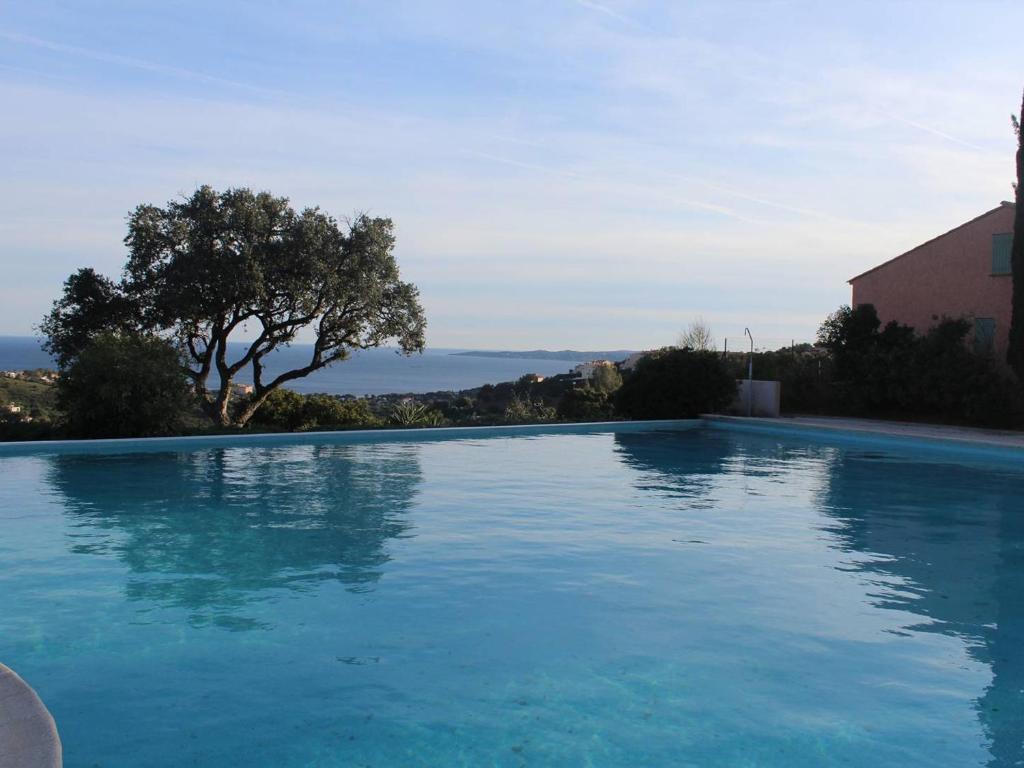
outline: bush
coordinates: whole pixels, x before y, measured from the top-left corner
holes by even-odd
[[[379,422],[365,399],[344,399],[322,394],[306,395],[303,411],[304,420],[302,428],[345,426],[375,426]]]
[[[389,422],[393,425],[407,427],[434,427],[443,426],[447,423],[444,415],[438,410],[413,401],[395,403],[389,416]]]
[[[185,378],[178,353],[169,343],[157,337],[119,334],[104,334],[92,341],[65,370],[58,381],[58,405],[66,432],[73,437],[93,438],[110,437],[139,437],[174,434],[180,431],[195,400]]]
[[[831,407],[833,358],[827,350],[807,344],[754,354],[753,366],[754,378],[761,380],[781,381],[781,409],[788,413],[828,413]],[[727,366],[735,379],[746,379],[748,374],[748,354],[730,353],[727,358]]]
[[[460,396],[450,400],[437,402],[434,406],[444,417],[447,421],[460,422],[472,421],[477,418],[474,401],[470,397],[464,396]]]
[[[557,409],[557,418],[568,421],[601,421],[611,419],[614,414],[614,410],[609,393],[590,387],[567,390],[559,402]]]
[[[732,402],[736,394],[736,381],[719,355],[713,352],[684,349],[669,349],[648,355],[640,360],[632,374],[627,377],[615,396],[614,402],[617,412],[634,419],[662,419],[693,418],[702,413],[721,411]]]
[[[277,389],[269,394],[252,418],[252,423],[289,430],[297,430],[303,422],[303,409],[304,399],[302,395],[293,391],[285,389]]]
[[[591,388],[600,392],[607,394],[613,393],[621,387],[623,380],[618,368],[613,365],[606,365],[595,368],[590,383]]]
[[[1019,388],[990,355],[975,353],[966,342],[972,326],[967,320],[946,318],[920,336],[912,328],[891,322],[882,328],[873,306],[862,305],[853,310],[846,306],[829,316],[819,331],[819,341],[829,352],[830,364],[825,370],[830,379],[825,385],[824,407],[812,409],[836,414],[917,419],[921,418],[983,426],[1014,427],[1024,423],[1024,398]],[[787,397],[787,410],[809,410],[806,405],[819,406],[820,402],[794,402]]]
[[[287,389],[277,389],[270,394],[253,417],[253,423],[292,431],[345,426],[374,426],[379,422],[365,399],[343,399],[323,394],[317,394],[305,396]]]
[[[532,400],[528,397],[521,397],[517,394],[512,397],[503,414],[504,421],[511,423],[532,423],[553,421],[556,417],[556,411],[553,407],[546,405],[542,399]]]

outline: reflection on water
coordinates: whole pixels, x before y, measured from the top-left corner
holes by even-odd
[[[615,445],[621,459],[626,465],[638,471],[633,484],[639,491],[654,492],[686,499],[694,507],[710,507],[714,500],[715,478],[723,472],[731,454],[731,446],[725,441],[695,441],[681,442],[675,432],[655,433],[622,433],[615,435]]]
[[[340,764],[396,764],[394,755],[434,753],[436,765],[489,761],[510,729],[519,734],[499,754],[548,749],[546,764],[626,764],[643,749],[664,759],[649,764],[894,765],[893,755],[919,755],[947,737],[958,748],[936,762],[1010,768],[1024,759],[1024,473],[891,452],[709,430],[524,440],[216,449],[194,453],[48,457],[46,487],[57,491],[70,551],[101,570],[112,557],[117,569],[94,577],[95,594],[112,585],[132,601],[127,620],[99,644],[135,645],[134,621],[151,606],[184,612],[193,630],[187,644],[165,632],[181,615],[144,627],[174,669],[179,657],[219,669],[220,654],[244,642],[256,671],[234,664],[235,680],[289,694],[294,723],[312,746],[302,754],[283,744],[278,753],[306,765],[320,746]],[[354,707],[352,733],[367,734],[366,743],[315,741],[336,725],[319,699],[304,696],[308,685],[338,708]],[[413,505],[420,534],[394,564],[392,540],[413,535]],[[142,692],[132,706],[161,719],[160,700]],[[299,593],[300,610],[260,610],[274,600]],[[250,720],[242,719],[226,744],[248,744]],[[289,625],[303,611],[324,613],[308,630]],[[162,656],[132,660],[147,675]],[[240,634],[209,630],[208,626],[267,630]],[[207,692],[193,682],[193,707]]]
[[[253,625],[237,609],[278,589],[303,590],[324,580],[337,580],[353,591],[371,591],[389,557],[387,540],[411,534],[407,514],[421,480],[416,444],[365,446],[298,446],[283,448],[219,449],[183,454],[136,454],[125,456],[65,455],[51,458],[50,481],[63,497],[67,512],[75,518],[71,546],[74,553],[111,553],[128,567],[127,595],[133,599],[186,609],[194,625],[214,621],[239,630]]]
[[[843,555],[834,567],[851,570],[867,588],[866,600],[876,608],[913,616],[901,634],[938,633],[959,639],[969,656],[989,668],[992,680],[974,706],[987,740],[990,768],[1024,766],[1024,480],[1018,467],[1000,469],[977,464],[958,464],[925,455],[916,459],[876,450],[846,449],[824,444],[805,444],[711,432],[700,443],[682,444],[665,436],[659,440],[641,435],[617,435],[616,444],[624,461],[639,471],[637,488],[658,489],[686,500],[685,507],[723,510],[720,503],[725,491],[760,477],[785,487],[779,494],[808,492],[820,514],[826,543]]]
[[[881,592],[875,599],[879,607],[909,611],[922,619],[907,631],[938,632],[962,638],[971,657],[989,667],[993,679],[975,707],[989,740],[990,766],[1002,768],[1024,764],[1024,500],[1020,471],[1000,471],[977,466],[927,461],[894,463],[874,454],[856,451],[836,452],[831,460],[827,491],[822,498],[822,508],[837,522],[832,530],[850,550],[883,555],[861,566],[880,578],[900,580],[901,589]]]

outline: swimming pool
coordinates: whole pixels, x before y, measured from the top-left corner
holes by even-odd
[[[145,452],[0,453],[0,658],[36,687],[59,724],[67,766],[874,766],[1011,766],[1024,757],[1024,464],[900,446],[711,428],[623,430],[606,427],[557,432],[453,433],[418,439],[326,437],[166,443]]]

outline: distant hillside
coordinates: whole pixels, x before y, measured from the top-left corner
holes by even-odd
[[[556,351],[545,350],[512,351],[473,350],[469,351],[452,353],[454,355],[463,356],[497,358],[560,360],[575,362],[583,362],[602,359],[617,361],[623,360],[634,352],[630,350],[592,351],[564,350]]]

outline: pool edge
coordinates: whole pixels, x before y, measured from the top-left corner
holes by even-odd
[[[589,434],[616,432],[641,432],[661,430],[683,431],[703,427],[703,419],[676,419],[672,420],[581,422],[486,426],[473,426],[260,433],[237,435],[210,435],[139,438],[116,438],[85,440],[22,441],[0,442],[0,457],[51,454],[85,453],[100,454],[198,450],[203,448],[286,445],[380,443],[389,442],[425,442],[455,438],[478,438],[539,435],[558,433]]]
[[[1024,461],[1024,434],[1017,441],[994,434],[990,435],[980,431],[934,425],[862,420],[855,421],[841,420],[831,423],[812,420],[801,421],[785,418],[767,418],[706,414],[701,416],[701,421],[708,427],[716,430],[824,438],[850,444],[882,444],[896,447],[919,448],[964,455],[985,456]]]

